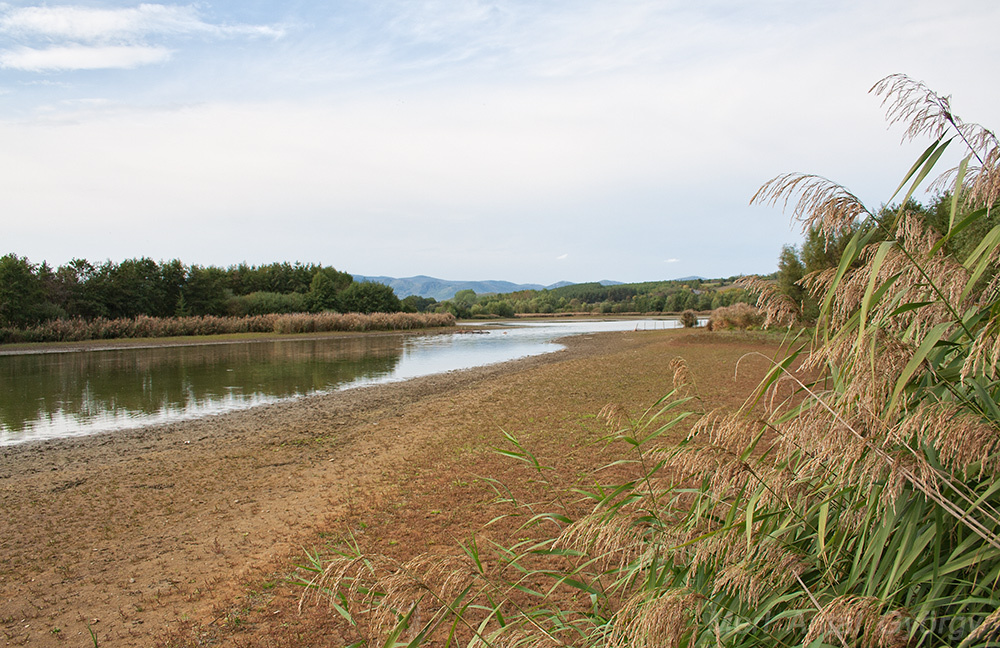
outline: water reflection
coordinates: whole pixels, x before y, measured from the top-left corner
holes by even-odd
[[[31,440],[72,436],[191,418],[293,398],[328,390],[357,380],[391,374],[403,352],[403,339],[396,337],[302,340],[8,356],[0,357],[0,446]]]
[[[676,327],[676,322],[665,320],[639,321],[590,321],[529,323],[501,330],[477,329],[477,333],[410,336],[370,336],[97,351],[0,356],[0,446],[34,440],[83,435],[186,419],[337,390],[479,366],[548,352],[561,348],[553,340],[563,336],[591,332]]]

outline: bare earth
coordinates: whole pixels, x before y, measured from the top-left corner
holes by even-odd
[[[705,407],[738,406],[765,370],[777,346],[752,337],[692,331],[652,331],[572,337],[566,351],[487,367],[348,391],[171,425],[65,441],[0,448],[0,642],[5,645],[84,646],[99,646],[336,646],[350,639],[329,608],[310,604],[299,610],[300,587],[290,581],[308,551],[321,551],[348,531],[370,548],[404,556],[453,546],[497,514],[483,478],[526,479],[512,461],[489,450],[503,445],[502,430],[514,434],[562,470],[581,474],[607,458],[599,439],[606,431],[593,416],[606,404],[615,403],[638,415],[672,387],[668,363],[675,355],[687,359]]]

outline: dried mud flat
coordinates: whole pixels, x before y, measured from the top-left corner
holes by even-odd
[[[520,467],[490,450],[503,444],[502,431],[513,433],[563,471],[579,474],[607,459],[595,413],[610,402],[638,414],[671,388],[668,362],[677,355],[687,360],[706,407],[737,406],[760,378],[777,346],[752,337],[683,330],[601,334],[571,338],[565,351],[486,367],[347,391],[176,424],[70,440],[0,448],[0,641],[6,645],[99,646],[212,645],[254,646],[341,645],[348,639],[335,613],[320,605],[298,606],[301,589],[289,580],[308,549],[318,551],[348,531],[368,548],[405,557],[424,551],[446,551],[497,514],[483,477],[524,480]]]

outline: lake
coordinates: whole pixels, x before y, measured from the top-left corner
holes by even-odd
[[[341,390],[497,363],[559,350],[558,338],[589,333],[679,327],[675,319],[528,322],[499,327],[475,325],[460,333],[400,336],[390,335],[292,339],[72,352],[0,355],[0,447],[40,440],[87,435],[178,421]]]

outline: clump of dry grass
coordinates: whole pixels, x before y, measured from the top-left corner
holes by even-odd
[[[710,329],[715,330],[735,329],[742,330],[747,330],[763,326],[768,317],[764,312],[748,304],[742,303],[737,303],[730,306],[722,307],[713,310],[710,317]]]

